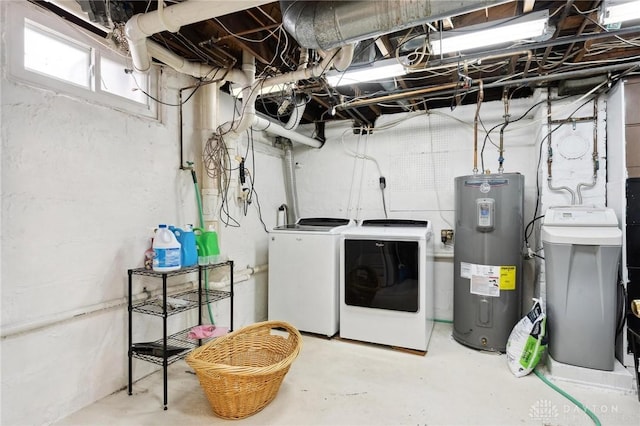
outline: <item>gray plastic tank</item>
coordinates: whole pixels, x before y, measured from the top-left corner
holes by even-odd
[[[615,365],[615,336],[617,312],[617,279],[622,240],[622,236],[615,213],[612,209],[581,206],[551,207],[546,211],[541,233],[545,257],[547,323],[549,339],[549,354],[556,361],[581,367],[612,371]]]
[[[523,226],[524,176],[516,173],[462,176],[455,178],[455,234],[454,257],[454,319],[453,336],[456,341],[473,348],[504,352],[510,332],[521,316]]]

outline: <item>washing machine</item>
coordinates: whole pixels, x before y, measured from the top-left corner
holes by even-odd
[[[433,255],[434,249],[432,225],[429,221],[374,219],[364,221],[358,226],[345,229],[342,234],[340,262],[340,337],[348,339],[426,351],[433,327],[434,313],[434,268]]]
[[[618,269],[621,251],[622,236],[615,213],[612,209],[578,206],[564,207],[551,207],[546,211],[541,231],[541,238],[544,250],[545,265],[547,322],[549,340],[548,347],[550,356],[556,361],[581,367],[610,371],[614,369],[615,353],[616,305]]]
[[[339,328],[339,244],[341,233],[355,224],[354,220],[338,218],[301,218],[294,224],[279,226],[270,231],[268,254],[269,258],[268,287],[268,320],[285,320],[301,331],[329,336],[335,335]]]

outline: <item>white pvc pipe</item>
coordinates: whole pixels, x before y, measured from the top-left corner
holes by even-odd
[[[322,147],[322,142],[300,134],[285,127],[280,123],[257,116],[255,112],[255,102],[259,93],[259,87],[265,87],[318,77],[332,67],[340,69],[346,69],[352,61],[354,50],[354,45],[348,45],[330,52],[322,52],[326,54],[320,63],[313,67],[309,67],[260,81],[255,81],[255,59],[243,50],[243,63],[242,70],[235,69],[227,70],[203,64],[188,61],[156,43],[144,39],[145,48],[151,55],[177,71],[197,78],[218,79],[222,82],[229,81],[239,85],[244,88],[242,113],[241,119],[224,123],[220,128],[221,133],[232,132],[236,137],[242,134],[250,127],[290,139],[294,142],[317,148]]]
[[[266,264],[250,267],[242,270],[234,271],[234,285],[238,283],[247,281],[254,275],[258,273],[262,273],[268,271],[268,265]],[[210,288],[219,289],[227,287],[230,285],[230,278],[225,278],[219,281],[209,281]]]
[[[189,0],[158,10],[142,14],[135,15],[125,24],[125,35],[128,41],[132,59],[135,69],[141,72],[149,71],[151,64],[146,42],[147,37],[165,30],[175,31],[179,30],[181,26],[190,24],[269,3],[272,0],[245,0],[219,1]]]
[[[254,130],[263,131],[290,139],[294,142],[300,143],[315,148],[320,148],[323,144],[321,141],[298,133],[268,119],[255,115],[251,126]]]
[[[127,298],[123,297],[73,310],[55,314],[21,323],[6,326],[2,326],[1,337],[3,339],[20,334],[27,333],[46,328],[74,319],[99,312],[116,308],[127,306]],[[234,284],[249,280],[253,274],[264,272],[268,270],[268,265],[264,264],[240,270],[234,272]],[[143,291],[132,296],[132,303],[145,299],[158,296],[162,294],[162,287],[151,291]],[[198,286],[193,282],[188,282],[175,285],[169,285],[167,291],[172,293],[194,289]],[[211,282],[215,285],[225,283],[222,287],[230,285],[229,278],[220,282]]]
[[[4,326],[2,327],[1,336],[2,339],[19,334],[30,332],[49,327],[84,316],[111,309],[127,305],[127,298],[123,297],[73,310],[59,313],[21,323]],[[160,288],[153,291],[145,291],[135,294],[132,299],[134,303],[144,299],[162,294],[162,289]],[[168,291],[175,292],[187,290],[195,288],[194,284],[191,282],[168,286]]]

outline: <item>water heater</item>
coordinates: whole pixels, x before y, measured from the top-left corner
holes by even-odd
[[[453,336],[458,342],[474,348],[504,352],[509,334],[521,315],[523,228],[524,176],[517,173],[463,176],[455,178],[455,235],[454,258],[454,319]]]

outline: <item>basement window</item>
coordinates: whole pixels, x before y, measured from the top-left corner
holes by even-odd
[[[143,91],[148,93],[149,89],[149,76],[126,68],[122,63],[105,57],[100,57],[100,90],[122,97],[141,104],[146,104],[149,99]]]
[[[90,88],[91,48],[79,44],[48,32],[27,19],[24,29],[24,67],[29,70],[86,88]]]
[[[157,98],[157,75],[154,68],[148,73],[144,74],[133,71],[128,59],[117,52],[113,47],[105,45],[102,40],[91,34],[62,20],[56,16],[30,5],[25,7],[16,6],[10,9],[11,51],[10,55],[11,75],[16,79],[60,93],[74,96],[130,113],[157,118],[157,104],[150,97]]]

